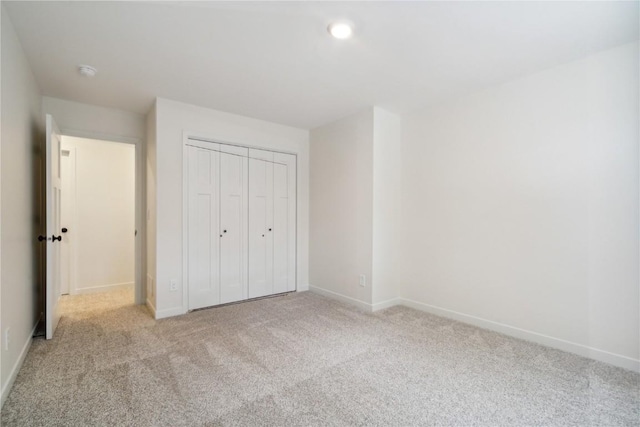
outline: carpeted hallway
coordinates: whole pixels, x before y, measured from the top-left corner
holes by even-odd
[[[144,307],[134,306],[131,292],[116,292],[107,294],[70,297],[64,302],[64,314],[53,341],[35,340],[2,413],[2,426],[69,426],[102,425],[124,426],[313,425],[379,425],[402,426],[427,425],[579,425],[583,426],[638,425],[640,421],[640,375],[586,359],[399,306],[372,315],[308,292],[201,311],[155,322]]]

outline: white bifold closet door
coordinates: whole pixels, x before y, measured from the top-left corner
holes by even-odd
[[[211,150],[193,146],[188,147],[188,166],[189,170],[188,189],[188,270],[189,308],[193,309],[242,300],[247,298],[247,279],[246,275],[247,263],[247,186],[248,160],[245,149],[227,148],[211,143]]]
[[[249,298],[253,298],[295,290],[295,156],[261,150],[249,150]]]
[[[247,263],[247,171],[248,157],[240,155],[220,152],[220,224],[221,228],[220,239],[220,303],[227,303],[247,299],[247,279],[246,275]]]
[[[274,179],[274,212],[273,217],[274,265],[273,269],[274,279],[274,293],[296,291],[296,170],[296,156],[287,154],[274,153],[274,169],[273,173]]]
[[[189,194],[188,207],[188,269],[189,291],[189,305],[190,309],[205,307],[220,304],[220,214],[219,198],[220,186],[219,168],[220,152],[188,146],[188,163],[189,167],[188,190]]]
[[[296,160],[295,156],[216,143],[195,142],[187,147],[187,225],[187,273],[189,310],[296,290]]]
[[[274,166],[273,162],[260,159],[250,158],[249,163],[249,276],[249,298],[253,298],[273,294],[273,275],[274,241],[273,224],[274,220],[273,173]],[[269,155],[273,159],[273,153],[263,153]]]

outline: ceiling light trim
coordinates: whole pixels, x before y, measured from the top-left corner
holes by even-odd
[[[350,22],[344,21],[338,21],[330,24],[327,29],[330,34],[335,38],[341,40],[350,39],[353,35],[353,26]]]

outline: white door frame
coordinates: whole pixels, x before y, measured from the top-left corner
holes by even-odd
[[[113,142],[130,144],[135,146],[135,227],[137,234],[134,239],[135,243],[135,304],[141,305],[146,303],[146,289],[144,285],[143,279],[146,275],[146,266],[145,262],[146,252],[146,214],[146,200],[144,180],[146,175],[145,166],[145,148],[141,139],[82,131],[70,129],[62,128],[61,131],[62,136],[66,136],[99,140],[107,142]]]

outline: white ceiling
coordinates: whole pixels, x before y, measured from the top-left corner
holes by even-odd
[[[627,2],[287,2],[10,2],[4,1],[44,95],[146,114],[154,98],[158,96],[298,127],[313,128],[371,105],[378,105],[399,113],[425,107],[598,51],[639,39],[639,2]],[[343,17],[355,23],[355,37],[344,42],[331,38],[326,31],[328,23]],[[96,66],[100,73],[93,79],[83,78],[76,72],[78,63]]]

